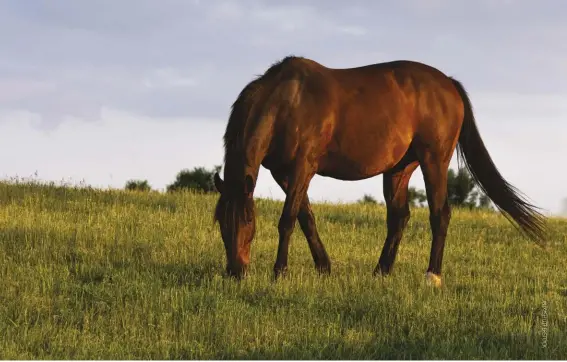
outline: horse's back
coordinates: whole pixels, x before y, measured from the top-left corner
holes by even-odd
[[[286,154],[286,160],[291,161],[298,149],[309,147],[311,154],[320,156],[320,173],[341,179],[360,179],[380,173],[394,166],[404,155],[415,138],[422,136],[424,141],[435,140],[437,134],[448,133],[453,134],[459,129],[462,118],[462,104],[450,78],[437,69],[420,62],[400,60],[351,68],[330,68],[307,58],[289,57],[280,62],[282,76],[281,85],[292,80],[298,84],[300,89],[299,100],[292,109],[288,108],[277,117],[274,129],[275,140],[272,151],[281,156]],[[281,100],[288,105],[287,96]]]
[[[328,85],[324,98],[319,94],[310,95],[318,98],[319,107],[326,107],[331,110],[326,117],[319,120],[325,127],[317,127],[326,131],[317,135],[318,139],[326,140],[324,156],[321,160],[320,173],[341,179],[360,179],[373,176],[391,168],[399,162],[416,138],[425,143],[430,143],[446,136],[452,139],[456,137],[463,118],[462,101],[450,78],[438,69],[423,63],[407,60],[392,61],[351,68],[329,68],[316,63],[304,63],[320,75]]]

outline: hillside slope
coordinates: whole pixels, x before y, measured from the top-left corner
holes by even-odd
[[[384,279],[371,277],[386,235],[384,207],[373,205],[313,205],[319,231],[332,261],[333,273],[329,278],[316,276],[309,251],[299,226],[295,231],[290,248],[289,277],[274,284],[271,278],[277,243],[277,225],[282,202],[258,199],[258,229],[253,246],[250,276],[241,283],[223,278],[224,252],[217,225],[211,224],[216,195],[137,193],[46,186],[30,183],[0,183],[0,355],[4,359],[173,359],[239,359],[243,358],[278,359],[437,359],[525,359],[564,359],[567,355],[567,272],[567,221],[552,218],[548,251],[523,238],[505,218],[495,213],[454,210],[444,257],[444,287],[436,291],[423,283],[431,244],[427,210],[413,210],[392,276]]]

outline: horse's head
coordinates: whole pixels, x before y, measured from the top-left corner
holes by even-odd
[[[216,188],[220,195],[215,211],[215,221],[219,222],[220,230],[225,248],[227,260],[227,264],[226,271],[228,275],[240,278],[245,275],[250,261],[250,246],[255,233],[255,208],[253,198],[254,181],[251,176],[247,175],[244,182],[226,182],[221,179],[218,173],[214,174],[214,183]]]

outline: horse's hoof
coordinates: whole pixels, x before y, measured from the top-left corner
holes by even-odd
[[[330,275],[331,273],[331,266],[329,265],[319,265],[321,266],[316,266],[316,270],[318,271],[319,275]]]
[[[380,276],[385,277],[389,275],[391,271],[386,268],[379,265],[377,265],[374,270],[373,272],[373,276],[377,277]]]
[[[233,279],[238,281],[246,279],[246,278],[248,275],[248,270],[245,269],[238,272],[234,272],[229,270],[226,270],[224,273],[224,277],[226,278]]]
[[[274,280],[278,280],[280,278],[285,278],[285,277],[287,274],[287,267],[275,267],[274,270]]]
[[[426,275],[426,281],[427,285],[437,287],[435,288],[440,288],[442,285],[442,281],[440,276],[435,274],[431,272],[427,272]]]

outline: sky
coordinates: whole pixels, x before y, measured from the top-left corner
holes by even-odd
[[[425,62],[460,80],[469,91],[483,139],[501,174],[547,213],[567,212],[563,199],[567,194],[567,170],[564,166],[567,147],[567,2],[560,0],[475,0],[326,1],[194,0],[84,0],[4,0],[0,2],[0,162],[0,178],[34,176],[47,181],[84,182],[96,187],[123,187],[128,179],[147,179],[154,189],[164,189],[181,169],[201,166],[210,168],[223,162],[222,138],[232,103],[245,85],[274,62],[290,54],[311,58],[326,66],[340,68],[403,59]],[[349,183],[315,175],[308,192],[313,201],[351,202],[369,194],[382,201],[382,176]],[[255,195],[282,199],[284,195],[267,170],[261,168]],[[409,184],[424,189],[423,178],[418,168]]]

